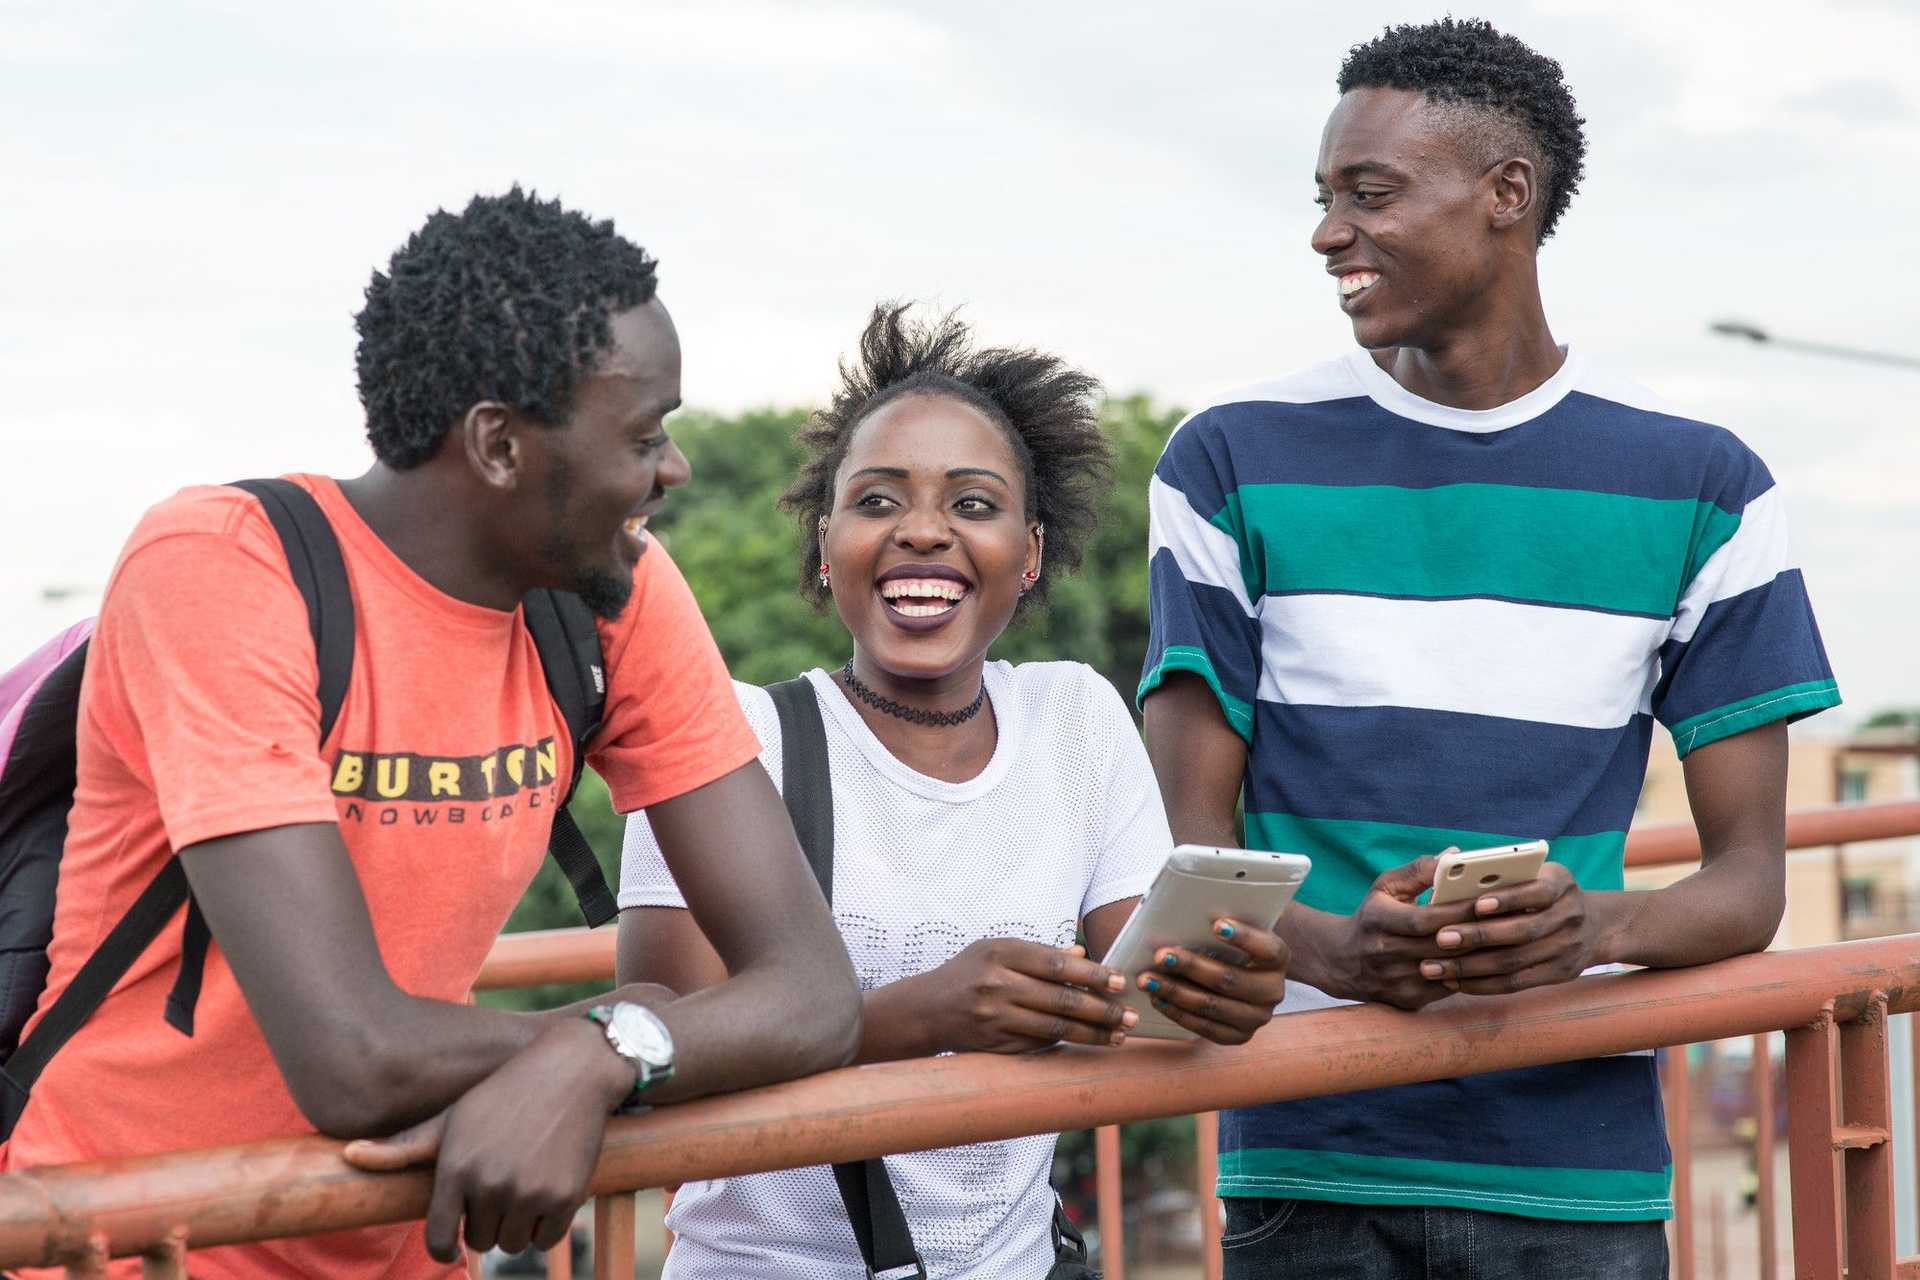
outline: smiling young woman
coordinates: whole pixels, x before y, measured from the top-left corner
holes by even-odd
[[[1051,578],[1078,567],[1108,482],[1109,447],[1097,419],[1098,384],[1054,357],[1027,349],[974,348],[967,328],[951,317],[916,324],[902,305],[875,309],[834,400],[801,436],[809,458],[783,502],[803,529],[802,590],[845,622],[853,655],[838,671],[805,673],[825,728],[833,817],[832,906],[864,990],[863,1062],[955,1051],[1025,1052],[1064,1042],[1118,1045],[1135,1019],[1116,997],[1130,979],[1097,963],[1165,858],[1172,840],[1143,745],[1118,693],[1084,663],[987,661],[986,654],[1006,628],[1043,601]],[[1055,1263],[1050,1135],[889,1157],[885,1166],[931,1277],[1044,1277]],[[829,1170],[822,1167],[686,1185],[668,1221],[678,1236],[665,1273],[673,1277],[836,1277],[861,1274],[861,1258]],[[630,819],[620,897],[636,944],[622,952],[622,977],[695,991],[726,976],[674,889],[645,820]],[[1249,965],[1235,972],[1233,998],[1206,986],[1183,952],[1155,974],[1174,1018],[1215,1041],[1240,1042],[1266,1021],[1282,990],[1285,949],[1274,934],[1234,922]],[[776,782],[785,788],[782,730],[767,690],[735,685]]]

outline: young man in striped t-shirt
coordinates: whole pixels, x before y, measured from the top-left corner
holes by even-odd
[[[1294,951],[1288,1008],[1370,999],[1414,1009],[1454,993],[1494,993],[1565,981],[1599,965],[1697,965],[1766,946],[1782,915],[1786,722],[1839,702],[1767,468],[1726,430],[1658,409],[1649,394],[1556,344],[1544,317],[1534,259],[1581,177],[1582,123],[1555,63],[1483,23],[1447,21],[1392,30],[1348,56],[1315,171],[1324,218],[1313,235],[1363,350],[1204,408],[1174,433],[1152,482],[1152,642],[1141,686],[1148,740],[1178,839],[1232,845],[1242,797],[1248,845],[1311,854],[1315,869],[1282,926]],[[1223,1117],[1220,1191],[1228,1203],[1227,1276],[1665,1276],[1670,1169],[1653,1058],[1643,1053],[1246,1109]],[[1657,718],[1674,734],[1705,851],[1699,872],[1656,892],[1623,893],[1623,851]],[[1419,906],[1441,849],[1547,838],[1553,861],[1532,885],[1454,907]]]

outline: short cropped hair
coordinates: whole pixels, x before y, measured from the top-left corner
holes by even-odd
[[[1044,572],[1019,603],[1021,612],[1043,604],[1053,575],[1078,569],[1097,523],[1099,502],[1111,484],[1112,448],[1099,422],[1100,383],[1058,357],[1028,348],[974,348],[970,329],[951,313],[923,323],[908,318],[911,304],[890,301],[875,307],[861,336],[856,357],[840,363],[840,385],[830,405],[814,413],[799,437],[805,458],[801,472],[780,502],[801,523],[801,591],[822,608],[830,597],[815,572],[821,557],[818,522],[832,511],[835,479],[857,427],[880,408],[909,395],[947,396],[973,407],[1006,432],[1024,476],[1026,519],[1043,523],[1045,534]]]
[[[358,384],[369,440],[379,461],[398,470],[416,467],[436,454],[448,430],[476,402],[497,399],[542,425],[557,426],[569,417],[576,389],[611,342],[611,316],[651,300],[656,290],[656,259],[615,232],[614,227],[515,187],[502,196],[476,196],[457,217],[439,209],[394,253],[386,271],[374,273],[356,320]]]
[[[1337,84],[1341,94],[1357,88],[1389,88],[1420,92],[1434,105],[1462,107],[1497,119],[1506,126],[1507,138],[1498,129],[1487,139],[1490,147],[1520,143],[1539,170],[1541,186],[1537,244],[1551,235],[1583,178],[1587,144],[1580,115],[1559,63],[1481,20],[1445,18],[1425,24],[1393,26],[1371,42],[1354,46],[1340,68]]]

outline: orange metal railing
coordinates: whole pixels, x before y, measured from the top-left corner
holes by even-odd
[[[594,1274],[632,1276],[632,1189],[1052,1131],[1064,1120],[1097,1126],[1787,1029],[1795,1202],[1806,1221],[1795,1234],[1796,1273],[1804,1280],[1839,1280],[1842,1256],[1851,1278],[1894,1275],[1884,1017],[1920,1008],[1920,935],[1742,957],[1697,969],[1596,976],[1552,988],[1435,1006],[1416,1015],[1370,1004],[1297,1015],[1276,1022],[1245,1046],[1135,1044],[1116,1051],[1071,1048],[1017,1057],[968,1054],[855,1068],[613,1121],[592,1182],[601,1237]],[[92,1165],[29,1170],[0,1177],[0,1268],[60,1264],[89,1275],[108,1256],[145,1256],[150,1276],[180,1276],[183,1249],[404,1220],[423,1214],[431,1181],[425,1171],[371,1176],[347,1168],[333,1141],[312,1137]]]
[[[507,936],[498,939],[475,988],[496,988],[562,981],[604,981],[611,978],[615,952],[612,931],[589,933],[582,928]],[[165,1276],[170,1259],[184,1258],[184,1242],[190,1238],[199,1245],[243,1238],[220,1233],[229,1227],[217,1218],[175,1222],[164,1234],[135,1247],[121,1247],[126,1237],[118,1230],[89,1230],[80,1239],[73,1236],[72,1223],[91,1224],[99,1220],[83,1212],[78,1220],[61,1214],[68,1227],[41,1240],[62,1262],[80,1269],[74,1274],[88,1274],[111,1253],[145,1253],[150,1274]],[[1788,815],[1788,849],[1920,834],[1920,801],[1803,811]],[[1679,1246],[1676,1250],[1676,1271],[1685,1280],[1692,1274],[1692,1189],[1688,1167],[1690,1151],[1686,1121],[1688,1082],[1685,1054],[1667,1054],[1669,1122],[1674,1130],[1674,1155]],[[191,1153],[185,1157],[167,1157],[167,1161],[186,1161],[183,1166],[162,1164],[147,1175],[158,1180],[144,1184],[151,1197],[134,1196],[132,1203],[178,1203],[183,1169],[202,1171],[207,1160],[224,1170],[220,1157],[242,1161],[252,1176],[273,1176],[290,1150],[271,1153],[238,1149],[227,1153]],[[1117,1125],[1101,1125],[1096,1148],[1100,1153],[1100,1217],[1106,1226],[1103,1251],[1110,1276],[1122,1276],[1126,1254],[1119,1221],[1119,1163],[1117,1156]],[[596,1201],[595,1218],[602,1257],[611,1260],[612,1271],[595,1264],[595,1274],[632,1274],[632,1197],[613,1192]],[[1210,1280],[1219,1274],[1219,1219],[1212,1191],[1215,1128],[1212,1110],[1195,1115],[1199,1127],[1196,1181],[1202,1206],[1202,1257]],[[1689,823],[1674,823],[1631,833],[1626,850],[1627,865],[1681,864],[1699,856],[1699,842]],[[1769,1280],[1774,1276],[1774,1187],[1772,1183],[1772,1106],[1758,1105],[1756,1146],[1759,1157],[1759,1227],[1761,1231],[1760,1275]],[[369,1214],[365,1197],[374,1195],[366,1181],[333,1162],[341,1188],[354,1188],[326,1196],[323,1211],[348,1215],[338,1226],[391,1220],[352,1216]],[[0,1178],[0,1268],[28,1260],[12,1255],[13,1238],[7,1233],[24,1220],[20,1189],[11,1178]],[[1753,1063],[1753,1094],[1762,1101],[1772,1097],[1772,1060],[1766,1052],[1766,1032],[1755,1032]],[[1298,1052],[1314,1052],[1299,1037],[1309,1024],[1301,1020],[1323,1018],[1323,1014],[1286,1018],[1287,1043]],[[18,1175],[39,1187],[64,1185],[59,1179],[67,1170]],[[551,1255],[552,1274],[571,1274],[564,1247]],[[927,1135],[891,1150],[910,1150],[944,1144]],[[1436,1011],[1423,1016],[1423,1036],[1439,1031]],[[1910,937],[1873,943],[1879,948],[1910,944],[1920,951],[1920,943]],[[1181,1051],[1160,1046],[1140,1046],[1130,1054],[1164,1054]],[[710,1103],[700,1103],[695,1107],[673,1107],[671,1115],[692,1115]],[[1208,1046],[1190,1052],[1198,1062],[1220,1051]],[[1496,1067],[1463,1066],[1433,1075],[1451,1075],[1457,1071],[1485,1071]],[[1342,1090],[1366,1085],[1342,1076]],[[1920,1035],[1915,1038],[1916,1071],[1920,1071]],[[1698,1031],[1683,1038],[1715,1038],[1712,1032]],[[375,1198],[386,1204],[393,1190],[381,1190]],[[1846,1033],[1827,1030],[1836,1046]],[[1714,1215],[1715,1241],[1725,1225]],[[1908,1006],[1897,996],[1891,1005],[1896,1012]],[[262,1174],[254,1165],[258,1158],[270,1161]],[[1482,1009],[1500,1008],[1500,1002],[1477,1002]],[[1842,1135],[1849,1140],[1860,1140],[1859,1131]],[[332,1151],[332,1144],[310,1139],[321,1144],[319,1150]],[[1692,971],[1692,978],[1721,968],[1717,966],[1705,971]],[[1379,1008],[1380,1016],[1406,1017]],[[84,1184],[91,1184],[88,1175],[74,1171]],[[863,1071],[897,1071],[901,1065]],[[622,1253],[626,1256],[626,1271],[618,1270]],[[814,1163],[823,1157],[815,1155],[798,1163]],[[1099,1117],[1080,1116],[1081,1123],[1091,1123]],[[283,1232],[262,1230],[252,1238]],[[1050,1119],[1045,1128],[1056,1128],[1059,1119]],[[1086,1055],[1063,1054],[1070,1061]],[[1795,1172],[1795,1189],[1804,1177]],[[1837,948],[1817,948],[1822,955]],[[1641,975],[1645,979],[1675,975]],[[1729,963],[1756,963],[1753,958]],[[324,1230],[324,1224],[302,1230]],[[1330,1088],[1308,1092],[1339,1092]],[[55,1205],[49,1200],[45,1207],[51,1212]],[[760,1148],[764,1149],[764,1134],[760,1134]],[[608,1151],[617,1150],[612,1139]],[[872,1080],[869,1074],[855,1080]],[[1290,1092],[1274,1096],[1299,1096]],[[1869,1180],[1877,1174],[1861,1174]]]
[[[479,990],[545,982],[607,980],[615,964],[612,932],[571,929],[503,936],[497,942],[475,987]],[[1785,848],[1802,849],[1920,834],[1920,800],[1804,809],[1787,815]],[[1662,1069],[1680,1082],[1668,1081],[1669,1125],[1675,1156],[1676,1212],[1675,1270],[1678,1280],[1692,1280],[1694,1270],[1690,1132],[1686,1122],[1686,1066],[1680,1054],[1672,1054]],[[1758,1133],[1755,1140],[1758,1179],[1759,1277],[1771,1280],[1776,1276],[1772,1111],[1774,1093],[1771,1062],[1755,1067],[1754,1083]],[[1639,827],[1629,834],[1625,856],[1628,867],[1674,866],[1699,859],[1699,834],[1690,822]],[[1119,1160],[1104,1158],[1109,1148],[1117,1153],[1117,1133],[1109,1140],[1096,1140],[1099,1204],[1113,1207],[1100,1213],[1102,1252],[1110,1275],[1124,1271],[1124,1249],[1118,1216],[1122,1197]],[[1201,1211],[1204,1280],[1218,1280],[1220,1220],[1212,1190],[1215,1174],[1212,1116],[1197,1117],[1202,1128],[1197,1148],[1196,1182]],[[1915,1037],[1916,1080],[1920,1080],[1920,1037]],[[1756,1064],[1761,1064],[1766,1037],[1756,1039]]]

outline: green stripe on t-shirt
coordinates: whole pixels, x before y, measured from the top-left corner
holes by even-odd
[[[1669,617],[1695,572],[1737,530],[1739,518],[1707,502],[1515,485],[1464,483],[1425,488],[1378,485],[1251,484],[1236,489],[1210,521],[1236,539],[1250,599],[1269,593],[1327,591],[1425,598],[1488,596]],[[1268,541],[1262,530],[1292,530],[1306,535]]]
[[[1136,706],[1163,682],[1167,675],[1177,671],[1187,671],[1201,676],[1213,691],[1229,724],[1244,739],[1251,743],[1253,731],[1253,707],[1225,690],[1209,656],[1202,650],[1194,646],[1172,645],[1165,649],[1156,665],[1142,676],[1136,694]]]
[[[1657,1220],[1672,1217],[1671,1166],[1662,1171],[1511,1166],[1282,1148],[1244,1148],[1220,1153],[1217,1194],[1223,1197],[1293,1198],[1350,1203],[1449,1206],[1551,1219],[1612,1221]]]
[[[1471,849],[1540,838],[1538,833],[1491,833],[1356,820],[1306,818],[1274,813],[1247,813],[1245,820],[1247,844],[1250,848],[1304,854],[1313,859],[1313,868],[1298,893],[1298,901],[1315,909],[1346,915],[1356,910],[1379,873],[1452,846]],[[1580,887],[1593,892],[1622,889],[1625,832],[1604,832],[1550,839],[1549,859],[1566,865]]]
[[[1833,678],[1788,685],[1741,699],[1687,718],[1669,727],[1678,753],[1682,757],[1699,747],[1762,725],[1785,719],[1796,718],[1839,704],[1841,699]]]

